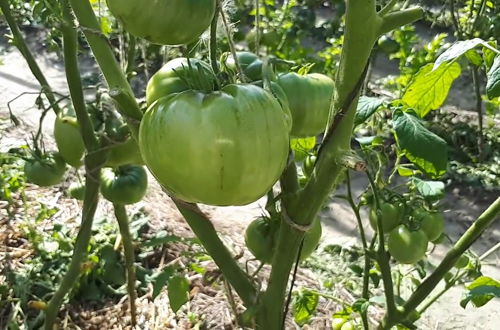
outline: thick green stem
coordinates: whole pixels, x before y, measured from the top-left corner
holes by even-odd
[[[10,5],[8,0],[0,0],[0,8],[8,24],[13,36],[14,45],[16,46],[25,59],[31,71],[41,86],[55,113],[59,113],[60,109],[59,105],[57,104],[55,96],[50,86],[32,53],[30,51],[18,26],[10,10]]]
[[[114,204],[114,212],[118,223],[123,245],[127,272],[127,287],[129,296],[131,319],[131,324],[134,328],[137,322],[137,317],[135,301],[137,296],[135,285],[135,271],[134,262],[135,258],[134,249],[134,245],[129,226],[129,220],[127,215],[126,206]]]
[[[77,117],[80,123],[80,128],[86,149],[90,152],[85,156],[86,180],[86,185],[84,201],[82,213],[82,222],[77,237],[72,259],[67,271],[57,290],[45,309],[45,330],[52,330],[58,313],[65,296],[74,285],[80,274],[80,268],[86,254],[91,235],[92,225],[99,198],[100,174],[100,170],[107,157],[107,151],[101,147],[94,133],[92,124],[87,113],[83,97],[83,93],[77,58],[77,44],[76,31],[73,24],[73,17],[67,0],[62,1],[63,16],[65,21],[65,25],[62,29],[63,33],[63,40],[67,81]]]
[[[102,32],[100,24],[95,15],[92,7],[89,1],[69,0],[74,11],[76,17],[97,62],[107,82],[109,89],[117,88],[121,89],[135,99],[134,94],[120,66],[116,60],[108,39]],[[142,117],[142,113],[136,101],[132,107],[121,107],[120,112],[126,118],[131,118],[139,122]]]
[[[196,204],[190,204],[171,196],[173,200],[199,240],[202,242],[203,246],[215,262],[220,269],[224,276],[234,288],[246,306],[250,306],[256,303],[257,291],[250,281],[248,276],[236,262],[230,252],[218,236],[213,224],[199,208]]]
[[[132,73],[135,68],[135,61],[137,46],[136,37],[132,35],[129,32],[128,37],[128,42],[127,63],[126,72],[128,79],[129,82],[132,77]]]
[[[414,293],[410,297],[403,306],[403,312],[401,316],[404,318],[408,316],[410,312],[417,308],[423,300],[425,300],[438,284],[449,270],[452,269],[458,259],[465,251],[469,249],[472,245],[480,236],[488,226],[500,216],[500,198],[498,198],[488,209],[483,212],[474,223],[462,236],[445,256],[440,264],[428,278],[424,280]],[[389,329],[396,323],[386,317],[381,324],[382,329]]]
[[[334,94],[328,127],[322,147],[323,151],[319,156],[314,170],[305,188],[296,193],[288,191],[282,186],[283,196],[288,196],[289,202],[284,197],[282,202],[286,209],[290,218],[294,223],[304,226],[310,225],[321,208],[326,198],[334,187],[343,167],[346,151],[350,151],[350,142],[358,100],[372,47],[380,34],[381,27],[385,20],[378,16],[375,9],[375,0],[349,0],[347,4],[345,20],[345,33],[339,69],[336,79],[336,88]],[[284,294],[290,271],[296,256],[299,244],[304,234],[284,221],[281,227],[268,288],[264,294],[258,322],[261,329],[282,329],[283,304]],[[414,19],[408,21],[396,20],[405,24],[412,23]],[[391,21],[399,17],[391,17]]]
[[[107,41],[100,31],[100,27],[89,1],[70,0],[75,14],[87,37],[87,40],[111,90],[115,92],[111,95],[118,104],[118,111],[124,116],[129,118],[128,123],[135,138],[137,138],[137,133],[142,114],[124,74],[121,70]],[[172,198],[174,202],[198,238],[220,268],[226,278],[233,286],[246,305],[254,304],[257,293],[246,273],[241,269],[217,235],[216,231],[208,218],[201,212],[197,206]]]
[[[219,14],[219,6],[217,2],[216,6],[216,10],[214,16],[212,20],[210,31],[210,42],[209,46],[210,58],[210,63],[215,74],[219,74],[219,69],[217,57],[217,29]]]

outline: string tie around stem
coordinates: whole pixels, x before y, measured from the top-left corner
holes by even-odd
[[[301,225],[294,222],[289,215],[284,205],[281,205],[281,211],[283,218],[284,221],[289,225],[295,229],[301,232],[307,232],[312,228],[314,221],[307,225]]]

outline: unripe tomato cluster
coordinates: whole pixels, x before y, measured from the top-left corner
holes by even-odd
[[[378,210],[373,202],[369,210],[369,221],[370,225],[375,231],[379,232],[379,219],[383,230],[384,235],[387,235],[387,248],[392,257],[397,261],[404,264],[412,264],[417,262],[423,258],[426,254],[429,242],[436,244],[441,243],[444,239],[444,218],[438,211],[428,210],[420,206],[412,208],[399,201],[392,201],[380,201],[380,207]]]

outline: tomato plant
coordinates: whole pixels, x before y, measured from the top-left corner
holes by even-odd
[[[50,152],[46,154],[27,159],[24,166],[24,171],[28,181],[42,187],[55,185],[61,182],[66,171],[66,163],[59,153],[55,152]]]
[[[457,261],[456,262],[454,266],[454,267],[459,269],[464,268],[469,264],[469,258],[465,255],[461,255]]]
[[[166,45],[181,45],[190,43],[198,39],[209,26],[214,16],[216,7],[216,0],[210,0],[203,1],[197,0],[176,0],[166,3],[154,1],[149,1],[137,2],[133,0],[107,0],[107,5],[112,14],[117,18],[128,32],[137,37],[145,39],[152,43]],[[148,11],[143,9],[148,7]]]
[[[317,135],[323,132],[326,128],[334,86],[333,80],[326,75],[314,73],[303,75],[292,72],[291,73],[281,74],[278,75],[277,82],[286,94],[289,104],[293,122],[290,134],[293,137],[308,137]]]
[[[246,77],[252,81],[257,81],[262,79],[262,62],[256,54],[249,52],[236,52],[236,56],[242,70]],[[232,54],[227,55],[223,54],[223,56],[226,59],[220,61],[225,63],[221,68],[230,70],[234,73],[237,73],[236,63],[232,55]],[[275,75],[271,72],[271,76],[268,78],[272,81],[276,80]]]
[[[385,202],[380,202],[381,219],[384,233],[389,233],[400,224],[401,218],[401,210],[399,206],[391,203]],[[373,206],[369,212],[369,221],[371,228],[378,232],[377,219],[377,208]]]
[[[127,205],[137,203],[145,196],[148,184],[148,179],[146,171],[143,166],[125,165],[114,170],[109,168],[106,168],[101,171],[101,183],[100,190],[103,197],[114,204]]]
[[[303,168],[304,174],[308,177],[310,177],[313,171],[317,157],[314,155],[309,155],[305,160],[303,164]]]
[[[424,257],[426,253],[429,240],[428,240],[427,236],[423,230],[419,230],[413,231],[409,229],[404,225],[400,225],[389,233],[388,242],[387,240],[388,250],[392,257],[400,263],[409,264],[416,263]]]
[[[162,98],[146,111],[140,127],[139,141],[144,161],[152,173],[166,189],[182,200],[219,206],[248,204],[263,196],[279,178],[286,164],[289,145],[289,135],[285,116],[279,102],[270,94],[262,88],[249,84],[225,85],[220,91],[209,93],[192,90]]]
[[[144,163],[139,146],[136,140],[132,136],[124,142],[119,142],[115,145],[111,147],[108,157],[105,164],[106,167],[117,167],[130,164],[135,165],[144,165]]]

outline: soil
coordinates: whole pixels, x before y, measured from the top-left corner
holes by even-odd
[[[0,43],[0,56],[4,64],[0,66],[0,119],[5,122],[9,118],[8,109],[9,103],[14,114],[23,121],[22,126],[16,128],[12,126],[5,128],[0,135],[0,147],[2,151],[21,144],[28,138],[27,132],[37,129],[40,116],[40,111],[34,107],[39,85],[31,73],[21,54],[2,39]],[[420,324],[421,329],[495,329],[500,322],[500,302],[494,301],[479,309],[471,308],[463,309],[458,305],[464,288],[456,286],[446,294],[427,312],[423,315]],[[477,191],[460,186],[448,187],[445,200],[447,204],[446,219],[446,230],[452,239],[456,240],[490,204],[498,196],[485,190]],[[346,202],[333,198],[321,215],[324,228],[322,244],[353,244],[357,242],[357,227],[355,218]],[[217,229],[235,244],[241,247],[243,243],[242,234],[247,224],[261,212],[265,198],[244,207],[219,207],[201,206],[208,213]],[[63,63],[56,55],[45,50],[43,33],[35,29],[25,29],[29,46],[52,88],[59,93],[68,95]],[[157,184],[152,184],[144,203],[145,209],[150,211],[152,216],[156,216],[158,221],[169,221],[179,233],[189,234],[189,228],[173,205],[170,199],[161,192]],[[475,105],[471,85],[465,76],[455,82],[446,104],[465,110],[473,110]],[[484,233],[471,249],[479,255],[491,248],[499,241],[500,228],[497,224]],[[375,63],[372,80],[398,73],[397,63],[380,56]],[[489,265],[483,266],[483,273],[494,278],[500,278],[499,257],[498,253],[494,253],[488,260]],[[81,74],[98,73],[97,67],[92,58],[79,56]],[[359,195],[369,184],[363,175],[354,175],[352,183],[355,195]],[[43,123],[44,138],[50,143],[54,118],[53,112],[49,112]],[[430,256],[431,260],[440,260],[449,248],[449,245],[438,246]],[[430,39],[436,33],[424,27],[417,26],[423,42]],[[341,194],[347,187],[340,185],[336,193]],[[365,220],[364,227],[371,234],[370,227]],[[11,102],[22,93],[31,93],[23,96]],[[367,220],[366,212],[363,210],[363,219]],[[107,212],[106,208],[99,208],[100,212]],[[7,30],[3,28],[0,33],[4,34]]]

